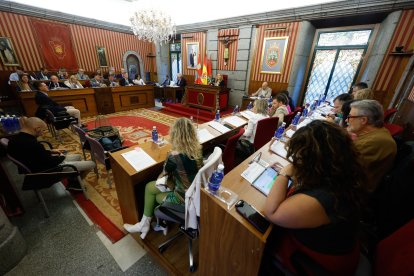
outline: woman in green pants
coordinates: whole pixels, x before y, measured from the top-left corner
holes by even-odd
[[[170,187],[170,191],[161,191],[156,185],[156,181],[148,182],[145,188],[145,193],[144,214],[140,222],[134,225],[124,224],[124,228],[131,233],[141,232],[141,239],[145,238],[150,228],[150,224],[156,204],[160,204],[165,201],[180,204],[185,204],[185,192],[192,183],[199,169],[202,165],[202,154],[201,147],[198,141],[196,131],[190,119],[185,118],[178,118],[170,130],[170,141],[172,145],[172,150],[168,155],[164,165],[164,169],[163,174],[168,174],[168,183],[172,183],[173,187]]]

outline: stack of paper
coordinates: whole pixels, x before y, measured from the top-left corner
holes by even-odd
[[[223,120],[224,122],[229,124],[235,127],[239,127],[245,125],[247,122],[244,120],[236,116],[230,116],[228,117],[227,117]]]
[[[198,129],[197,132],[198,139],[201,144],[205,142],[214,138],[214,137],[208,130],[203,128],[204,129]]]
[[[225,133],[229,131],[230,131],[230,129],[215,121],[212,121],[207,124],[212,127],[221,133]]]
[[[271,150],[276,154],[286,159],[287,154],[287,150],[285,148],[285,144],[279,141],[275,141],[271,146]]]
[[[241,111],[240,114],[244,117],[248,119],[252,118],[255,114],[255,113],[249,110],[243,110],[245,111]]]
[[[288,129],[285,134],[288,138],[291,138],[295,132],[294,130],[290,129]]]
[[[142,149],[138,147],[133,150],[122,154],[121,154],[136,171],[140,171],[155,164],[157,162]]]

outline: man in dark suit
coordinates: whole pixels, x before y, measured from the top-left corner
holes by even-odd
[[[163,86],[169,86],[170,84],[170,80],[169,75],[166,75],[166,77],[162,84],[160,85]]]
[[[41,82],[36,85],[38,90],[35,95],[35,102],[39,107],[36,112],[36,117],[43,119],[45,118],[45,109],[49,109],[52,113],[57,114],[61,112],[66,111],[69,115],[78,119],[78,125],[82,127],[81,120],[80,111],[72,106],[68,106],[64,107],[60,105],[51,99],[48,95],[49,90],[47,85],[43,82]]]
[[[129,86],[133,85],[133,82],[130,78],[129,80],[128,74],[127,72],[123,72],[122,75],[122,77],[119,82],[120,86]]]
[[[186,85],[186,79],[182,77],[182,75],[183,74],[179,73],[177,75],[177,86],[181,87],[185,87]]]
[[[69,88],[63,83],[60,83],[58,77],[56,75],[52,75],[50,78],[51,82],[50,80],[49,86],[48,86],[50,90],[67,89]]]

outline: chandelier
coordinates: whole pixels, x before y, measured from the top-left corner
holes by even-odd
[[[167,42],[176,34],[176,26],[172,21],[170,16],[166,14],[161,11],[152,9],[143,9],[145,10],[140,10],[134,13],[130,19],[132,31],[138,38],[142,40],[146,40],[150,42],[160,43]]]

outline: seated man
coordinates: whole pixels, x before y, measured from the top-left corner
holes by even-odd
[[[126,72],[122,73],[122,77],[119,82],[120,86],[131,86],[133,85],[133,81],[130,79],[129,78],[128,74],[129,73]]]
[[[59,82],[59,80],[57,76],[56,75],[52,75],[50,79],[51,80],[49,84],[49,89],[52,90],[64,89],[68,89],[68,87],[64,84]]]
[[[351,104],[351,110],[347,118],[348,124],[348,131],[352,133],[356,136],[354,140],[355,145],[360,154],[361,164],[364,166],[367,177],[367,184],[366,188],[368,192],[373,192],[382,178],[392,167],[397,150],[397,145],[387,129],[383,127],[383,123],[384,113],[381,104],[374,100],[362,100],[360,101],[356,101]]]
[[[262,87],[260,88],[254,93],[250,96],[254,96],[266,98],[270,98],[272,94],[272,89],[269,87],[267,82],[263,82],[262,85]]]
[[[94,79],[93,77],[90,81],[91,86],[94,87],[106,87],[106,84],[102,82],[102,78],[100,74],[96,73],[95,72]]]
[[[169,75],[166,75],[166,77],[164,81],[163,82],[162,84],[161,82],[161,86],[169,86],[170,84],[170,80]]]
[[[176,81],[177,86],[181,87],[185,87],[186,85],[186,79],[184,78],[183,77],[181,73],[178,73],[177,76],[177,83]]]
[[[287,102],[288,100],[286,96],[282,93],[278,93],[272,102],[272,105],[269,111],[269,116],[273,117],[277,117],[279,118],[278,125],[279,126],[283,123],[284,119],[284,116],[289,114],[287,107]]]
[[[333,100],[334,109],[333,107],[332,112],[332,113],[327,116],[327,120],[331,122],[334,122],[340,125],[340,126],[344,126],[344,120],[347,118],[343,118],[342,107],[345,102],[352,100],[352,96],[348,93],[344,93],[339,95]]]
[[[119,86],[119,84],[115,79],[115,75],[113,74],[109,74],[108,76],[109,86],[111,87],[115,87]]]
[[[8,84],[11,85],[11,81],[16,81],[16,82],[20,80],[20,77],[24,72],[22,67],[18,66],[17,68],[16,66],[16,71],[10,74],[9,79],[9,80]]]
[[[49,80],[50,78],[50,74],[46,68],[40,68],[40,71],[36,73],[36,76],[37,80]]]
[[[46,127],[46,123],[37,117],[22,117],[21,122],[22,127],[18,135],[16,135],[9,141],[7,150],[9,155],[21,162],[31,170],[31,172],[39,172],[47,170],[62,164],[68,164],[73,165],[77,168],[79,172],[87,172],[95,167],[95,163],[92,161],[81,161],[82,159],[81,155],[77,154],[69,155],[65,156],[60,150],[46,150],[41,143],[37,142],[37,136],[38,138]]]
[[[88,80],[89,78],[89,76],[85,74],[84,73],[84,69],[79,68],[78,71],[77,75],[76,75],[78,80]]]
[[[62,111],[66,111],[69,115],[78,119],[78,125],[82,127],[81,120],[80,111],[72,106],[64,106],[66,107],[61,106],[51,99],[48,95],[49,90],[47,86],[44,82],[41,82],[37,84],[37,88],[38,90],[35,95],[35,101],[36,103],[39,107],[38,111],[36,112],[36,116],[42,119],[45,117],[45,114],[40,113],[42,112],[40,108],[45,108],[49,109],[52,113],[56,114]]]

